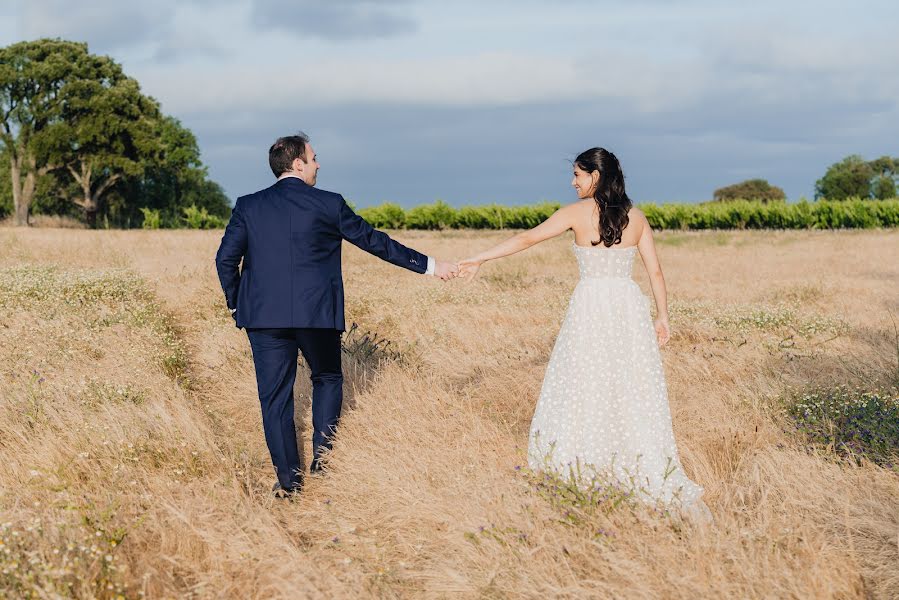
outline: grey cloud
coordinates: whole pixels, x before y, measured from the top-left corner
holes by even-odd
[[[631,195],[638,201],[700,200],[709,198],[714,188],[756,175],[784,188],[792,199],[812,194],[814,182],[831,163],[853,152],[873,157],[892,152],[899,132],[899,83],[883,75],[899,69],[899,48],[889,35],[867,33],[863,44],[854,35],[824,37],[822,31],[802,32],[787,25],[776,29],[756,23],[690,31],[689,42],[677,46],[683,30],[665,40],[668,49],[681,50],[660,58],[659,48],[641,54],[611,38],[600,47],[604,60],[600,89],[591,87],[597,67],[588,63],[568,73],[568,59],[538,63],[523,55],[496,59],[485,69],[483,55],[454,57],[449,61],[366,55],[363,45],[329,56],[323,69],[305,74],[335,93],[314,98],[294,93],[316,91],[302,80],[294,87],[268,73],[263,59],[197,64],[138,65],[144,87],[196,132],[212,175],[235,197],[272,183],[264,152],[275,137],[300,129],[308,130],[322,159],[321,186],[339,191],[362,206],[392,200],[408,206],[441,198],[454,204],[496,202],[509,204],[571,199],[569,161],[582,149],[597,144],[613,149],[623,162]],[[406,27],[414,27],[410,3],[339,2],[322,9],[305,2],[284,12],[270,0],[258,0],[253,13],[258,25],[337,39],[399,34],[377,18],[406,18]],[[148,27],[158,54],[173,63],[186,52],[219,55],[214,44],[205,46],[194,24],[180,30],[137,10],[123,26],[136,39],[149,39],[139,28]],[[37,4],[86,28],[86,15],[69,16],[53,1],[39,0]],[[293,41],[274,35],[271,48],[288,47]],[[247,21],[243,4],[230,14]],[[446,94],[446,82],[466,93]],[[75,26],[51,15],[48,23]],[[209,24],[210,37],[223,29]]]
[[[714,188],[752,177],[763,177],[784,188],[791,199],[812,195],[814,183],[831,163],[853,152],[875,157],[889,152],[899,134],[899,106],[882,99],[855,100],[827,92],[827,75],[807,75],[794,98],[784,98],[775,103],[764,102],[741,87],[722,86],[688,102],[649,113],[636,109],[631,98],[611,98],[498,107],[462,106],[367,105],[363,104],[240,112],[239,119],[220,114],[185,114],[185,121],[198,135],[213,177],[217,177],[233,197],[269,185],[271,177],[265,161],[265,150],[275,137],[297,129],[308,131],[322,160],[321,187],[339,191],[362,207],[390,200],[409,206],[441,198],[453,204],[500,202],[508,204],[531,203],[546,199],[570,201],[570,160],[583,149],[597,144],[610,148],[622,159],[632,197],[638,201],[693,201],[709,199]]]
[[[189,55],[223,55],[221,43],[186,31],[192,29],[190,19],[178,18],[178,10],[194,11],[200,16],[211,10],[219,12],[226,6],[234,6],[238,0],[157,0],[147,3],[129,3],[116,0],[95,0],[75,6],[64,0],[20,0],[15,12],[18,19],[18,34],[21,38],[56,37],[88,42],[94,52],[121,54],[123,50],[141,46],[155,48],[154,56],[161,60],[182,60]]]
[[[155,3],[123,3],[112,0],[94,2],[74,10],[71,2],[63,0],[26,0],[20,13],[20,30],[24,38],[59,37],[80,41],[87,41],[92,47],[103,52],[152,40],[165,32],[171,25],[171,11]]]
[[[155,52],[153,56],[158,63],[168,65],[184,62],[185,57],[219,60],[226,58],[232,58],[236,53],[233,47],[226,44],[224,40],[212,39],[175,33],[158,40]]]
[[[408,11],[410,3],[400,0],[379,1],[373,0],[346,0],[323,3],[316,0],[298,0],[287,3],[277,0],[254,0],[252,11],[254,24],[261,29],[275,29],[303,35],[308,37],[339,40],[387,38],[413,33],[418,30],[418,22],[403,11]]]

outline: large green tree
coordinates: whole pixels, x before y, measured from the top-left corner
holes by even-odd
[[[739,183],[724,187],[715,190],[713,196],[715,201],[725,201],[741,199],[744,200],[756,200],[764,202],[773,201],[781,201],[786,199],[786,195],[782,188],[773,186],[763,179],[751,179]]]
[[[892,158],[888,156],[883,156],[869,163],[872,169],[874,176],[871,186],[872,196],[877,199],[887,199],[897,197],[897,185],[896,181],[899,176],[899,158]]]
[[[899,159],[884,156],[872,161],[865,161],[860,155],[851,155],[830,166],[823,177],[816,182],[816,198],[825,198],[829,200],[842,200],[853,197],[867,199],[871,198],[884,199],[896,196],[896,179],[899,174]]]
[[[0,214],[10,203],[16,225],[27,225],[29,212],[38,211],[79,215],[93,227],[100,216],[104,223],[127,227],[140,225],[142,207],[165,211],[168,226],[182,225],[183,209],[192,205],[224,218],[230,210],[229,201],[219,186],[208,179],[195,136],[174,118],[163,116],[156,101],[142,93],[138,83],[125,75],[120,65],[109,57],[92,55],[85,44],[44,39],[14,44],[0,50],[0,160],[11,166],[0,180]]]
[[[110,204],[111,215],[117,223],[139,224],[142,218],[141,207],[160,211],[164,227],[175,227],[183,225],[183,208],[193,205],[200,209],[205,208],[211,214],[224,218],[230,215],[230,203],[222,188],[208,178],[207,170],[201,161],[198,143],[193,133],[173,117],[165,116],[155,124],[154,136],[158,141],[154,155],[148,159],[142,176],[129,178],[122,186],[117,201]]]
[[[87,52],[86,44],[44,39],[36,41],[21,42],[0,49],[0,140],[8,156],[14,219],[16,225],[24,226],[28,224],[28,217],[38,179],[60,166],[49,161],[46,150],[49,146],[46,139],[53,137],[62,120],[62,100],[65,96],[66,87],[76,78],[77,65]]]
[[[140,177],[159,150],[160,141],[155,134],[161,117],[157,102],[142,94],[136,81],[124,75],[120,66],[108,57],[88,55],[82,57],[76,70],[79,78],[72,81],[63,91],[61,122],[53,130],[53,134],[41,139],[46,146],[42,151],[52,164],[63,165],[78,189],[70,198],[83,212],[85,221],[91,226],[95,226],[97,214],[110,188],[126,177]]]

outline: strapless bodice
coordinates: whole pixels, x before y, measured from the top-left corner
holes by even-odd
[[[608,248],[602,245],[587,247],[572,243],[578,263],[581,279],[608,278],[622,278],[631,279],[634,257],[636,253],[636,245],[623,248]]]

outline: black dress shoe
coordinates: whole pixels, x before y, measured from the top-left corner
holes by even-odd
[[[323,466],[322,461],[318,458],[314,458],[310,464],[310,474],[314,474],[319,473],[323,470]]]
[[[303,486],[300,484],[294,486],[286,489],[281,486],[280,482],[276,482],[272,489],[272,493],[275,498],[284,499],[291,499],[300,494]]]

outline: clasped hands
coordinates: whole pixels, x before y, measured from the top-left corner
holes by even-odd
[[[472,259],[466,259],[458,262],[440,261],[436,262],[434,274],[442,280],[447,281],[458,277],[470,280],[474,278],[477,273],[479,268],[483,261]]]

